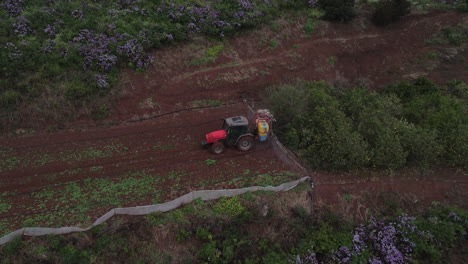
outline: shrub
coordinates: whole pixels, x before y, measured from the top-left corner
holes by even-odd
[[[209,241],[213,239],[213,235],[206,229],[202,227],[197,227],[195,235],[197,236],[195,237],[201,240],[205,240]]]
[[[238,216],[245,212],[245,208],[237,196],[233,196],[235,197],[229,198],[223,197],[215,204],[213,210],[217,213],[221,215],[234,216]]]
[[[335,107],[329,106],[327,107],[316,107],[315,109],[295,119],[287,136],[288,144],[297,144],[307,162],[314,168],[329,169],[342,169],[346,170],[358,167],[365,166],[367,162],[367,144],[358,133],[354,132],[352,128],[351,120]]]
[[[429,129],[436,129],[440,132],[440,136],[444,136],[449,131],[458,127],[458,125],[468,121],[467,117],[464,113],[465,109],[464,105],[450,96],[445,96],[438,93],[434,93],[432,94],[422,95],[414,97],[411,101],[406,104],[403,112],[405,117],[410,121],[416,124]]]
[[[431,165],[435,164],[443,152],[443,147],[437,139],[437,133],[433,130],[426,129],[414,126],[415,125],[404,121],[399,123],[398,131],[397,131],[401,144],[408,153],[407,162],[412,165],[416,165],[423,168],[427,168]]]
[[[78,264],[85,263],[90,263],[90,259],[89,254],[87,251],[71,246],[67,246],[60,249],[62,257],[62,263]]]
[[[109,117],[110,115],[110,110],[108,106],[104,104],[97,108],[96,110],[92,111],[91,115],[94,120],[102,120]]]
[[[401,16],[404,16],[410,13],[411,2],[407,0],[381,0],[378,5],[372,16],[372,20],[376,25],[381,26],[385,26],[391,23],[395,22],[399,20]]]
[[[84,82],[80,81],[77,80],[69,84],[66,89],[66,95],[68,99],[75,102],[81,100],[85,99],[93,95],[93,87],[90,85]]]
[[[14,90],[7,90],[0,94],[0,106],[2,106],[6,107],[11,106],[17,103],[21,98],[21,94],[18,92]]]
[[[414,233],[410,235],[410,239],[415,243],[414,255],[416,259],[420,259],[430,263],[442,263],[443,261],[444,250],[453,246],[464,237],[468,229],[468,215],[466,211],[451,207],[438,207],[430,209],[427,215],[417,218],[416,223],[417,228]]]
[[[462,44],[467,42],[468,40],[468,36],[464,27],[460,26],[455,26],[453,27],[447,26],[442,28],[442,33],[449,43],[456,46],[460,46]]]
[[[465,168],[468,168],[468,124],[464,123],[453,129],[448,132],[442,142],[445,143],[445,153],[444,153],[446,160],[449,164],[453,166],[457,166]]]
[[[21,249],[23,248],[24,244],[22,237],[19,237],[12,240],[12,241],[6,244],[2,247],[2,252],[6,255],[14,255],[18,254]]]
[[[391,95],[387,96],[383,95],[360,88],[356,89],[351,89],[341,96],[340,101],[340,108],[346,115],[352,119],[355,128],[364,138],[368,142],[374,146],[379,134],[386,133],[392,133],[391,129],[397,121],[396,117],[400,116],[402,111],[402,107],[397,97]]]
[[[398,137],[388,131],[386,131],[377,136],[371,159],[372,166],[380,168],[384,168],[395,169],[403,167],[405,165],[408,154],[402,146]]]
[[[429,94],[440,91],[439,87],[431,81],[424,77],[420,77],[411,83],[407,81],[403,81],[395,84],[390,85],[383,89],[382,93],[387,94],[394,94],[399,97],[402,102],[405,103],[411,100],[415,97],[419,95]]]
[[[278,85],[272,87],[268,89],[266,98],[267,104],[271,107],[271,111],[275,114],[275,116],[278,121],[278,125],[284,125],[288,123],[298,115],[301,113],[305,112],[309,98],[309,94],[305,86],[304,82],[296,81],[295,83]]]
[[[340,247],[345,246],[350,246],[352,238],[349,234],[349,230],[347,230],[341,226],[336,228],[332,227],[328,221],[327,222],[321,223],[320,226],[316,227],[307,234],[307,237],[301,241],[298,246],[298,251],[305,251],[307,256],[302,259],[311,261],[309,262],[295,262],[298,263],[322,263],[317,261],[317,257],[327,258],[325,257],[333,252],[337,251]],[[298,255],[296,259],[301,259]],[[312,248],[313,252],[310,252]],[[315,262],[310,260],[316,260]]]
[[[449,165],[466,167],[468,150],[468,134],[465,129],[468,123],[468,118],[466,114],[466,106],[463,102],[466,92],[465,84],[459,81],[453,81],[448,84],[448,89],[449,93],[459,96],[460,100],[450,95],[444,95],[436,85],[425,78],[421,78],[412,83],[404,82],[387,87],[385,93],[393,93],[403,100],[403,117],[416,126],[399,125],[401,131],[403,144],[409,152],[409,161],[416,162],[424,167],[438,156]]]
[[[324,19],[328,20],[346,22],[352,20],[356,14],[354,8],[355,0],[318,0],[318,6],[325,11]]]
[[[306,220],[308,216],[308,214],[305,208],[299,205],[297,205],[292,208],[292,211],[294,215],[302,220]]]
[[[459,12],[468,12],[468,2],[465,1],[465,3],[458,3],[457,7],[456,5],[456,10]]]
[[[402,114],[402,107],[397,97],[393,95],[383,95],[360,88],[356,89],[352,89],[344,93],[340,98],[340,107],[346,115],[352,119],[354,128],[363,138],[369,145],[369,159],[370,163],[373,167],[394,169],[402,167],[406,164],[407,151],[401,143],[399,138],[395,133],[395,128],[400,121],[396,118]]]
[[[457,80],[453,80],[447,83],[448,92],[454,96],[464,100],[467,100],[468,98],[468,84],[464,83],[463,81]]]
[[[468,154],[468,119],[465,102],[450,95],[444,95],[437,85],[424,78],[420,78],[412,82],[403,82],[389,86],[381,93],[373,92],[360,88],[339,91],[323,82],[297,82],[298,86],[291,84],[285,89],[276,89],[270,94],[272,110],[283,111],[279,106],[286,108],[288,119],[282,121],[284,125],[277,128],[289,147],[296,149],[310,166],[317,169],[344,170],[368,166],[395,169],[410,165],[426,168],[440,160],[442,164],[466,167]],[[464,82],[454,81],[448,85],[448,90],[461,96],[465,93]],[[288,91],[293,91],[294,100],[286,101]],[[279,111],[277,116],[283,117]],[[294,102],[299,102],[300,108]]]

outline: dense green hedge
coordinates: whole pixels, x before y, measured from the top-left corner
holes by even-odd
[[[276,86],[270,90],[268,101],[278,120],[278,130],[288,145],[298,150],[312,167],[322,169],[348,169],[365,167],[397,169],[407,166],[415,166],[426,168],[432,165],[448,165],[462,167],[468,167],[468,122],[466,98],[467,92],[466,84],[456,81],[449,83],[446,89],[442,90],[428,79],[420,78],[413,82],[403,82],[389,86],[380,93],[372,92],[362,88],[357,88],[344,91],[335,89],[323,82],[305,82]]]

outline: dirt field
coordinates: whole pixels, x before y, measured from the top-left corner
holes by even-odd
[[[248,115],[244,102],[228,106],[196,111],[184,112],[148,121],[111,128],[104,128],[72,132],[37,135],[30,137],[21,137],[2,142],[2,148],[11,148],[0,154],[10,162],[2,164],[0,175],[0,191],[3,192],[2,203],[12,206],[1,214],[4,225],[17,227],[26,221],[26,225],[37,224],[52,226],[79,224],[87,224],[111,208],[119,206],[143,205],[170,200],[194,190],[205,189],[237,188],[246,186],[276,184],[296,179],[304,174],[292,170],[277,157],[271,143],[258,144],[254,150],[246,153],[229,148],[222,155],[216,156],[200,146],[204,133],[219,129],[222,124],[221,116]]]
[[[87,224],[110,208],[154,203],[174,198],[192,190],[274,184],[295,179],[305,174],[284,163],[280,153],[267,144],[257,146],[253,152],[243,153],[231,148],[218,157],[199,147],[203,134],[221,127],[223,117],[238,115],[250,115],[243,102],[227,106],[180,112],[141,122],[128,123],[123,121],[140,119],[188,107],[238,101],[247,98],[258,98],[269,85],[299,77],[308,80],[325,80],[344,87],[359,83],[376,90],[389,82],[426,75],[440,84],[455,78],[468,82],[466,71],[467,49],[463,47],[434,46],[427,43],[442,27],[468,23],[467,15],[451,12],[434,11],[428,14],[412,15],[385,29],[377,28],[370,24],[364,14],[348,25],[320,22],[312,34],[304,33],[303,24],[283,18],[276,21],[275,27],[269,26],[220,42],[201,39],[190,44],[171,47],[155,52],[156,64],[144,74],[127,72],[122,75],[120,95],[111,98],[111,117],[96,123],[86,116],[70,124],[57,124],[65,129],[58,132],[46,132],[51,124],[30,112],[31,121],[22,128],[0,137],[0,224],[3,228],[2,233],[23,226],[54,226]],[[321,204],[335,204],[347,194],[356,201],[367,192],[397,192],[415,199],[415,203],[428,203],[438,201],[464,205],[468,204],[468,177],[460,171],[442,170],[423,176],[418,173],[398,175],[335,175],[314,173],[315,201]],[[223,44],[223,52],[211,63],[196,66],[190,62],[204,56],[206,47]],[[427,52],[437,52],[438,58],[427,58]]]

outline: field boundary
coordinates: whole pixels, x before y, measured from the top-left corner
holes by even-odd
[[[265,191],[269,191],[278,192],[291,190],[299,184],[311,178],[307,176],[300,179],[275,186],[268,186],[264,187],[260,186],[256,186],[237,189],[207,190],[197,191],[191,192],[168,202],[159,204],[121,208],[115,208],[110,210],[95,221],[91,226],[84,228],[74,226],[55,228],[31,227],[22,228],[12,232],[0,238],[0,245],[5,244],[21,236],[41,236],[54,234],[54,235],[88,231],[94,227],[100,225],[116,215],[145,215],[156,212],[166,212],[174,209],[184,204],[191,203],[194,199],[209,200],[215,200],[222,197],[231,197],[240,195],[248,192]]]

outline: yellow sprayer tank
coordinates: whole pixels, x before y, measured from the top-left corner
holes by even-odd
[[[259,141],[266,141],[268,136],[268,133],[270,128],[268,122],[265,120],[258,120],[257,123],[257,128],[259,139]]]

